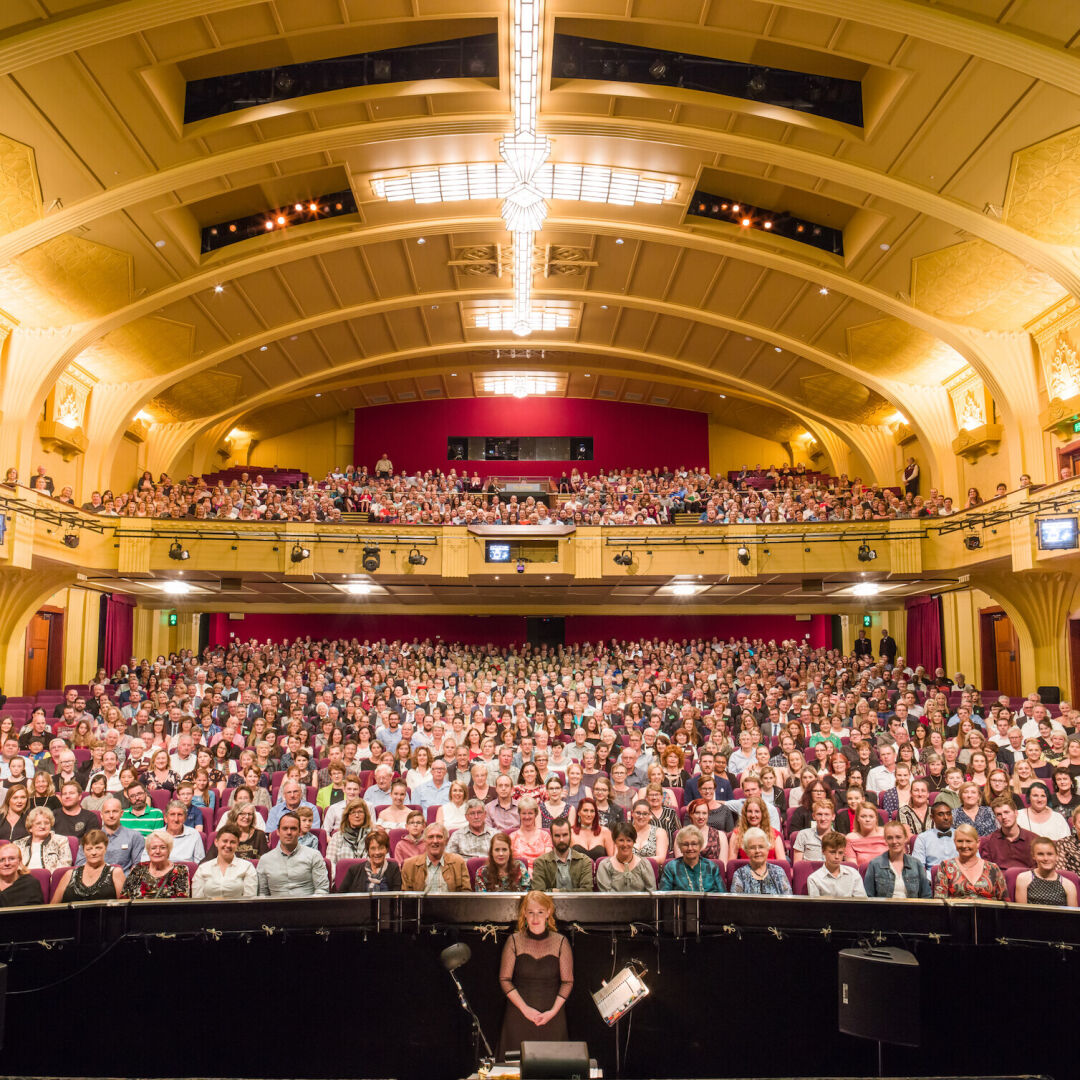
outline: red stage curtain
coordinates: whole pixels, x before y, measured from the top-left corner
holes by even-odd
[[[907,599],[906,605],[907,663],[913,668],[921,664],[930,674],[943,665],[941,634],[941,599],[935,596],[921,596]]]

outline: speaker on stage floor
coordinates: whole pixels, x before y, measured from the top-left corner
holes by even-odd
[[[590,1060],[587,1043],[578,1041],[523,1041],[521,1045],[520,1080],[590,1080]]]
[[[911,1046],[920,1046],[920,971],[918,961],[912,953],[900,948],[844,949],[838,955],[838,1006],[839,1030],[847,1034],[883,1043]]]
[[[1060,687],[1056,686],[1038,686],[1037,691],[1043,705],[1059,705],[1061,702],[1061,696]]]

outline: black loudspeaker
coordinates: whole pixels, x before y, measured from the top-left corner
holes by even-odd
[[[918,961],[912,953],[901,948],[842,949],[838,959],[838,1025],[841,1032],[876,1042],[910,1046],[920,1046],[920,971]]]
[[[1061,692],[1059,686],[1041,686],[1036,689],[1043,705],[1059,705],[1061,701]]]
[[[523,1041],[521,1045],[520,1080],[590,1080],[590,1060],[586,1042],[566,1041]]]

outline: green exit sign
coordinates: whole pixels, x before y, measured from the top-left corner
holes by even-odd
[[[872,623],[871,615],[862,615],[862,624],[864,628],[871,627]]]
[[[1080,419],[1076,419],[1078,420],[1074,420],[1072,427],[1073,433],[1080,433]]]
[[[171,628],[178,625],[178,618],[177,613],[174,612],[169,614],[168,619],[168,624]]]

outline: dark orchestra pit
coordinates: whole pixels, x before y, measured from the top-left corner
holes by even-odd
[[[39,1076],[72,1074],[123,1076],[394,1077],[400,1080],[453,1080],[473,1073],[470,1027],[439,953],[456,940],[469,944],[473,958],[457,972],[489,1035],[498,1034],[504,1008],[497,976],[500,954],[519,899],[514,895],[377,894],[270,900],[113,902],[5,911],[0,960],[9,962],[6,1027],[0,1073]],[[887,1047],[886,1072],[894,1075],[1043,1073],[1061,1078],[1074,1075],[1075,1047],[1071,1038],[1026,1038],[1023,1032],[1041,1030],[1080,977],[1080,922],[1075,913],[1020,905],[955,901],[846,901],[670,893],[650,895],[557,894],[558,925],[573,947],[575,984],[566,1007],[570,1038],[584,1040],[608,1077],[614,1074],[614,1031],[602,1023],[590,994],[633,958],[646,965],[651,993],[623,1023],[623,1077],[817,1076],[875,1074],[877,1047],[837,1031],[837,953],[865,941],[898,946],[916,953],[922,976],[921,1048]],[[1003,1024],[987,1023],[997,1001]]]

